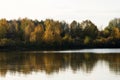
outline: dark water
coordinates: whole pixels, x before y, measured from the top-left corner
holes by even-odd
[[[99,52],[99,54],[95,53],[91,53],[87,52],[87,53],[80,52],[74,53],[72,50],[72,53],[66,53],[68,52],[62,53],[58,53],[52,52],[47,53],[37,52],[39,53],[33,52],[1,52],[0,55],[0,80],[120,80],[120,54],[119,52],[115,53],[103,53],[105,54]]]

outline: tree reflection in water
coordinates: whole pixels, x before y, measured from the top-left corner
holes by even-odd
[[[111,71],[117,74],[119,74],[120,72],[120,54],[112,53],[114,54],[101,54],[85,53],[76,54],[74,53],[64,53],[66,54],[58,53],[18,53],[20,52],[12,53],[5,53],[1,52],[0,55],[0,76],[5,76],[8,71],[10,71],[12,73],[18,72],[24,74],[30,74],[32,71],[39,72],[45,71],[47,75],[48,74],[51,74],[55,72],[63,71],[70,67],[74,72],[79,71],[77,70],[82,70],[87,73],[90,73],[93,69],[98,61],[102,60],[109,63],[110,72]]]

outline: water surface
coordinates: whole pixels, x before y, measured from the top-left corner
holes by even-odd
[[[0,52],[0,80],[119,80],[120,78],[120,54],[119,49],[115,50],[110,49],[111,53],[109,52],[108,54],[108,50],[107,48],[107,53],[104,52],[104,55],[103,53],[100,49],[99,52],[99,54],[93,52],[91,53],[88,49],[86,53],[85,50],[78,50],[82,52],[77,52],[77,55],[74,51],[70,52],[69,51],[64,53],[60,52],[57,51],[57,53],[50,51],[52,52],[35,52],[37,51],[31,52]],[[91,49],[91,51],[95,51],[99,49]],[[117,51],[117,53],[114,52]]]

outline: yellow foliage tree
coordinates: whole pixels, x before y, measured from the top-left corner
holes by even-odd
[[[34,30],[31,34],[30,39],[31,42],[38,42],[42,41],[43,33],[44,33],[44,29],[42,25],[37,25],[39,26],[36,26]]]
[[[50,43],[48,42],[52,43],[57,42],[59,43],[61,40],[61,35],[60,37],[61,31],[61,24],[57,21],[50,20],[46,20],[45,23],[46,27],[46,31],[45,31],[43,39],[46,41],[44,42]]]
[[[7,31],[8,24],[6,20],[7,19],[1,19],[0,22],[0,38],[5,38]]]
[[[120,39],[120,33],[119,28],[115,27],[114,27],[112,31],[111,36],[116,39]]]

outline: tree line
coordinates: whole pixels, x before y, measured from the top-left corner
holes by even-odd
[[[89,20],[86,20],[82,22],[81,23],[74,20],[74,21],[69,24],[64,21],[56,21],[52,19],[46,19],[45,21],[41,20],[42,21],[27,19],[29,18],[22,18],[24,19],[12,20],[0,19],[0,49],[39,49],[47,49],[45,50],[52,49],[71,49],[90,48],[108,48],[106,47],[112,48],[116,48],[120,47],[120,18],[116,18],[110,21],[107,27],[103,30],[102,31],[98,30],[98,28],[94,23]]]

